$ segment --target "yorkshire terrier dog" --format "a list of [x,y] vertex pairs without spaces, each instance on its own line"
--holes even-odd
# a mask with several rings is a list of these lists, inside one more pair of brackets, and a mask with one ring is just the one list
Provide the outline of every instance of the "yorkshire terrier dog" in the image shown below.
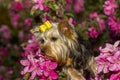
[[52,60],[56,61],[58,63],[59,67],[61,67],[64,72],[67,76],[65,79],[66,80],[86,80],[87,73],[90,73],[93,77],[96,76],[96,69],[97,69],[92,50],[88,47],[87,46],[88,44],[80,37],[78,32],[75,29],[73,25],[72,25],[67,21],[62,21],[59,23],[51,23],[48,21],[43,24],[43,25],[35,27],[30,31],[33,33],[40,44],[40,48],[42,52],[44,55]]

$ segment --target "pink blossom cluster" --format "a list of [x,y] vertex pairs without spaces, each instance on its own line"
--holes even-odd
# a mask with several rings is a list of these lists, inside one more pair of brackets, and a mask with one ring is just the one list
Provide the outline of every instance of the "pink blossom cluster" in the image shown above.
[[104,13],[107,15],[114,15],[115,9],[118,8],[118,4],[117,4],[116,0],[106,0],[104,6],[103,4],[104,9]]
[[[20,46],[23,42],[26,42],[31,35],[29,31],[30,27],[33,27],[31,26],[33,21],[33,20],[31,16],[30,15],[30,11],[32,6],[31,1],[32,0],[1,0],[0,5],[0,11],[2,14],[0,18],[0,80],[23,80],[20,78],[22,78],[20,74],[20,70],[17,70],[21,68],[20,63],[19,65],[19,61],[21,58],[21,54],[22,50]],[[9,73],[9,70],[6,68],[9,67],[12,69],[12,73],[11,74],[7,74]],[[1,71],[1,66],[5,66],[4,67],[6,70]]]
[[90,27],[86,33],[88,35],[92,38],[97,38],[99,34],[97,30],[96,31],[95,27]]
[[15,3],[14,1],[12,6],[14,6],[11,8],[14,8],[12,9],[17,11],[21,10],[19,11],[23,10],[23,5],[20,1],[16,1]]
[[[10,11],[9,9],[10,19],[10,21],[13,28],[17,28],[15,29],[18,30],[17,34],[16,34],[21,42],[22,42],[26,41],[29,37],[30,34],[27,34],[29,33],[25,30],[27,30],[31,27],[33,20],[27,13],[28,13],[32,6],[31,7],[31,3],[30,0],[24,0],[26,1],[20,0],[18,1],[14,0],[12,1],[11,2],[9,7]],[[29,16],[24,16],[27,15]],[[28,37],[26,37],[27,35]]]
[[[84,0],[68,0],[64,1],[66,2],[66,7],[65,5],[67,11],[68,10],[69,11],[74,10],[74,12],[79,13],[84,11],[84,2],[85,4]],[[73,6],[72,7],[72,5],[73,5]]]
[[[10,77],[12,73],[13,75],[13,71],[11,67],[7,67],[2,65],[0,65],[0,80],[9,80],[9,75]],[[2,75],[3,73],[4,75],[5,76]]]
[[[62,2],[66,3],[65,4],[65,5],[62,4],[61,6],[61,3],[59,5],[55,3],[61,2],[61,0],[60,2],[59,0],[58,2],[54,0],[44,1],[46,0],[33,0],[33,4],[34,2],[33,7],[34,11],[38,10],[39,11],[40,10],[43,14],[40,15],[43,16],[42,19],[44,21],[49,20],[50,21],[51,20],[52,22],[52,17],[50,16],[54,16],[50,14],[49,16],[49,11],[51,14],[52,9],[54,11],[55,9],[55,14],[60,17],[63,16],[64,6],[65,8],[65,10],[70,11],[70,10],[74,10],[75,13],[79,13],[84,11],[84,2],[85,4],[84,0],[68,0],[62,1]],[[45,13],[48,12],[48,14]]]
[[[30,0],[26,0],[24,2],[21,0],[21,1],[15,1],[15,0],[11,1],[9,9],[10,8],[10,16],[11,16],[10,20],[13,27],[17,28],[17,27],[26,26],[26,27],[30,27],[32,22],[32,18],[28,17],[28,18],[23,18],[23,17],[25,13],[23,12],[26,11],[26,8],[28,11],[31,8],[31,3],[30,3]],[[24,19],[24,20],[21,19]],[[24,5],[26,5],[24,6]],[[24,21],[22,22],[22,21]],[[21,20],[22,20],[22,21]]]
[[30,76],[30,80],[32,80],[36,77],[41,80],[56,80],[58,78],[57,69],[56,70],[57,66],[57,63],[53,61],[52,61],[44,56],[42,54],[39,48],[38,42],[36,42],[34,37],[32,37],[32,39],[28,41],[30,43],[24,47],[25,52],[23,54],[22,52],[22,56],[26,59],[20,61],[20,62],[23,66],[24,68],[21,72],[22,75],[26,75],[24,74],[28,73],[32,74]]
[[[120,80],[120,74],[119,76],[120,72],[120,44],[119,46],[120,42],[120,41],[116,41],[113,45],[108,43],[107,42],[104,48],[102,47],[99,48],[100,52],[100,55],[97,57],[96,58],[98,69],[98,77],[102,76],[100,77],[102,78],[103,75],[106,76],[106,79],[111,80]],[[101,79],[97,79],[100,80],[101,80]]]
[[[50,9],[50,7],[46,5],[45,6],[45,1],[43,0],[33,0],[34,5],[33,6],[34,9],[37,10],[41,10],[41,11],[45,10],[47,13]],[[53,2],[53,0],[50,1]]]
[[97,28],[95,26],[89,27],[86,33],[88,33],[86,34],[92,38],[96,38],[101,34],[99,33],[103,33],[103,31],[104,31],[106,27],[105,20],[100,18],[100,15],[96,12],[92,12],[94,13],[90,13],[89,16],[90,19],[94,20],[97,25],[98,29],[97,31]]
[[9,53],[8,52],[6,48],[0,46],[0,57],[5,56]]
[[1,25],[0,28],[0,37],[1,39],[0,42],[2,39],[3,38],[7,40],[10,40],[11,38],[11,33],[10,28],[6,25]]
[[109,28],[111,31],[115,36],[119,34],[120,32],[120,20],[118,20],[115,16],[111,16],[109,17],[108,18],[108,22]]
[[34,7],[35,10],[40,9],[40,10],[44,10],[44,3],[45,5],[44,0],[33,0],[34,4],[35,4]]
[[99,14],[96,12],[91,13],[89,14],[89,18],[94,19],[95,19],[96,22],[99,27],[100,32],[103,32],[104,31],[106,27],[105,20],[101,18]]
[[0,47],[0,65],[2,62],[2,57],[6,56],[8,54],[8,50],[5,48],[1,46]]
[[74,10],[76,13],[80,13],[80,12],[84,11],[84,0],[74,0]]
[[[110,31],[110,34],[113,34],[109,36],[111,37],[109,38],[112,38],[119,34],[120,32],[120,22],[116,17],[115,15],[117,14],[115,12],[117,8],[119,8],[118,4],[116,0],[105,0],[104,3],[103,8],[103,12],[104,10],[105,15],[101,15],[103,14],[99,15],[96,11],[94,12],[89,14],[89,19],[90,17],[93,21],[95,25],[96,26],[88,28],[87,35],[93,38],[97,38],[102,32],[103,34],[103,30],[104,32],[107,28],[107,26]],[[106,14],[107,16],[106,15],[107,20],[100,18],[103,16],[104,18]]]
[[107,23],[111,32],[111,34],[114,34],[114,36],[118,35],[120,32],[120,20],[117,19],[115,15],[116,15],[115,12],[117,8],[119,8],[118,4],[116,0],[106,0],[104,5],[103,8],[104,6],[103,10],[104,8],[104,13],[108,16],[108,20]]

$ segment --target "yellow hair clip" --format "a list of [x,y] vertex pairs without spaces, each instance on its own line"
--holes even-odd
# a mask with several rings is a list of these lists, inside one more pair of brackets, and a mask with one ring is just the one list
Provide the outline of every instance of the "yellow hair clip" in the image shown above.
[[42,32],[44,32],[52,27],[51,23],[48,21],[47,20],[44,24],[39,26],[39,30]]

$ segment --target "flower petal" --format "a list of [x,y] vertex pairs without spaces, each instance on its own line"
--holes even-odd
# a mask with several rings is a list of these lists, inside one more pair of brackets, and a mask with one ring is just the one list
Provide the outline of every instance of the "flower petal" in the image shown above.
[[102,71],[104,67],[105,66],[99,65],[98,70],[97,69],[98,73],[102,72]]
[[50,75],[52,78],[53,79],[57,79],[58,78],[58,74],[53,71],[52,72],[51,70]]
[[36,74],[36,72],[34,70],[31,74],[30,79],[34,80],[33,79],[35,78]]
[[117,67],[116,64],[112,64],[109,66],[109,70],[113,71],[116,70]]
[[50,66],[49,64],[49,68],[53,70],[53,69],[57,68],[57,63],[56,62],[52,62]]
[[20,63],[24,66],[25,66],[29,65],[29,61],[27,60],[20,60]]
[[114,44],[114,47],[117,47],[120,43],[120,41],[116,41]]
[[118,75],[117,74],[113,74],[110,76],[110,80],[117,80]]

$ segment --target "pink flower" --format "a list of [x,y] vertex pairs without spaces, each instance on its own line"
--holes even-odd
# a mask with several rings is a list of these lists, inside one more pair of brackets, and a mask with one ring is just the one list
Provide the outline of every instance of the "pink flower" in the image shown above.
[[116,72],[111,75],[109,80],[120,80],[120,71],[118,71]]
[[8,38],[8,40],[11,39],[11,33],[9,27],[6,25],[1,25],[0,30],[0,36],[5,39],[7,40]]
[[106,15],[110,15],[114,14],[115,8],[118,8],[118,3],[117,5],[116,0],[106,0],[104,6],[103,5],[104,9],[104,12]]
[[110,28],[111,31],[115,33],[114,35],[116,35],[120,33],[120,21],[117,20],[115,16],[111,16],[113,17],[109,17],[108,20],[108,24]]
[[120,52],[119,51],[113,54],[115,55],[107,58],[107,59],[110,63],[109,68],[110,71],[119,71],[120,69]]
[[31,1],[29,0],[25,0],[25,7],[29,9],[30,7],[31,9],[32,4],[31,6]]
[[51,20],[49,16],[45,14],[43,17],[43,20],[44,22],[48,20],[48,21],[52,21]]
[[84,22],[81,22],[81,27],[83,27],[83,29],[86,25],[86,21],[82,21]]
[[4,79],[2,75],[0,75],[0,80],[3,80]]
[[27,56],[25,52],[22,52],[21,55],[23,58]]
[[47,5],[45,8],[46,13],[47,12],[51,11],[50,10],[50,9]]
[[27,73],[28,71],[29,73],[30,62],[27,60],[21,60],[20,63],[24,66],[25,66],[23,70],[24,71],[21,71],[22,76],[23,75]]
[[71,0],[66,0],[67,5],[68,4],[71,4]]
[[93,27],[90,27],[87,32],[88,35],[93,38],[97,38],[99,34],[97,30]]
[[18,36],[20,40],[23,40],[24,38],[24,31],[22,30],[20,31],[19,32]]
[[80,13],[81,12],[84,10],[84,0],[75,0],[74,6],[74,10],[76,13]]
[[77,21],[73,20],[73,18],[69,18],[68,22],[73,25],[76,25],[76,22]]
[[96,60],[98,68],[97,71],[98,69],[98,73],[102,73],[100,72],[107,73],[109,70],[109,64],[110,64],[106,58],[106,56],[99,56],[95,58],[97,59]]
[[7,49],[3,47],[0,46],[0,56],[6,56],[8,53]]
[[66,4],[65,8],[68,12],[69,11],[72,9],[72,5],[71,7],[73,1],[71,0],[66,0]]
[[18,2],[14,2],[13,5],[10,6],[12,6],[14,10],[18,11],[23,10],[23,4],[22,3],[17,1]]
[[26,18],[24,22],[25,26],[30,27],[32,23],[32,18]]
[[107,43],[106,44],[105,48],[101,48],[100,46],[100,51],[101,53],[105,53],[114,52],[115,50],[115,52],[119,50],[118,46],[120,43],[120,41],[116,41],[114,44],[114,45]]
[[34,9],[37,10],[37,9],[44,10],[44,0],[34,0],[35,6],[34,4]]
[[19,14],[11,13],[11,22],[14,27],[15,27],[19,26],[19,22],[18,22],[20,19],[21,18]]
[[24,51],[25,50],[28,52],[35,52],[33,51],[39,48],[39,47],[38,43],[30,43],[30,44],[24,47]]
[[22,60],[20,61],[23,66],[25,66],[24,70],[20,73],[23,75],[26,74],[28,72],[32,73],[31,74],[31,75],[30,79],[33,79],[37,76],[35,75],[42,75],[42,70],[40,68],[39,64],[39,60],[35,59],[33,55],[28,55],[28,60]]
[[26,74],[28,72],[31,74],[30,79],[34,79],[36,76],[40,77],[40,80],[43,75],[45,77],[48,78],[48,80],[57,79],[58,77],[58,75],[55,70],[57,67],[57,63],[55,62],[51,62],[51,61],[47,59],[46,60],[44,56],[39,56],[37,59],[36,57],[32,55],[28,55],[27,57],[29,58],[25,60],[21,60],[20,62],[24,67],[24,68],[21,72],[22,75]]
[[30,79],[34,79],[37,75],[40,76],[43,74],[43,70],[40,68],[40,64],[38,59],[34,58],[33,59],[33,55],[30,59],[31,66],[30,67],[29,71],[27,71],[31,73],[31,75]]
[[92,12],[94,13],[89,14],[89,16],[92,20],[93,19],[95,18],[99,26],[101,32],[103,32],[105,29],[105,25],[106,27],[104,19],[101,19],[97,12]]
[[120,21],[115,18],[117,17],[114,16],[112,16],[108,18],[108,24],[111,31],[114,32],[114,35],[118,35],[120,32]]
[[109,25],[111,30],[115,30],[114,29],[117,25],[118,20],[117,20],[115,16],[110,16],[112,17],[108,17],[108,25]]
[[117,41],[113,44],[111,44],[107,43],[104,48],[100,47],[100,54],[97,58],[96,56],[96,60],[98,67],[98,73],[101,73],[99,74],[103,73],[107,76],[106,77],[105,79],[110,80],[119,80],[120,79],[120,75],[119,77],[117,73],[118,72],[120,71],[120,45],[119,47],[120,41]]
[[56,62],[52,62],[49,60],[50,61],[46,61],[45,64],[46,66],[44,68],[44,72],[45,70],[44,74],[45,76],[50,78],[52,80],[53,79],[57,79],[58,77],[57,73],[53,72],[55,71],[53,70],[57,68],[57,63]]
[[92,12],[94,13],[89,14],[89,16],[91,19],[96,18],[99,16],[97,12]]
[[115,29],[114,32],[115,30],[115,35],[118,35],[120,32],[120,21],[118,21],[117,24],[116,28],[113,29]]
[[15,44],[14,43],[13,48],[17,51],[21,50],[20,49],[19,45]]
[[36,77],[37,77],[41,80],[51,80],[55,79],[54,80],[58,79],[58,75],[56,71],[57,65],[57,63],[50,60],[44,56],[42,54],[39,48],[39,45],[37,41],[36,43],[35,37],[31,37],[33,38],[27,42],[30,43],[26,46],[24,46],[24,48],[25,52],[22,54],[24,58],[27,58],[25,59],[20,61],[20,62],[23,66],[24,68],[21,72],[22,75],[25,75],[27,72],[31,74],[29,79],[33,79],[32,80]]
[[105,20],[103,19],[101,19],[98,17],[96,18],[101,32],[103,32],[105,29],[106,25],[105,24]]

